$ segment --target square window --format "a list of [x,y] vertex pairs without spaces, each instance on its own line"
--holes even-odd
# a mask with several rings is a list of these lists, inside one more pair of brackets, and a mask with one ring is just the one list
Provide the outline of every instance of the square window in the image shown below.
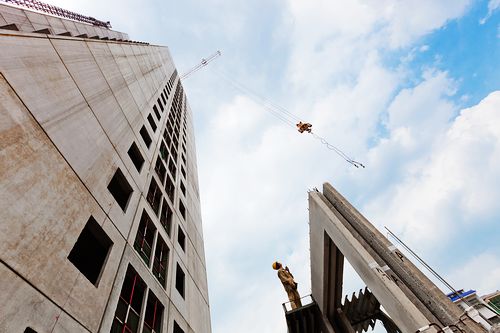
[[184,298],[185,292],[185,274],[178,263],[177,262],[176,271],[176,279],[175,286],[180,295]]
[[140,134],[147,148],[149,148],[151,144],[152,141],[150,136],[145,126],[143,125],[140,131]]
[[180,226],[178,226],[178,235],[177,240],[179,244],[183,251],[185,251],[185,242],[186,238],[185,234],[182,230]]
[[128,154],[138,172],[140,172],[144,162],[144,159],[140,151],[135,142],[133,142],[128,151]]
[[68,257],[68,259],[89,281],[97,287],[98,282],[103,270],[109,252],[113,243],[93,217],[90,217],[87,223],[78,238]]
[[157,126],[151,114],[149,114],[147,118],[148,121],[150,125],[153,130],[153,132],[156,132]]
[[126,178],[118,167],[116,171],[108,186],[108,189],[124,212],[125,212],[129,200],[133,191],[132,187],[131,187]]

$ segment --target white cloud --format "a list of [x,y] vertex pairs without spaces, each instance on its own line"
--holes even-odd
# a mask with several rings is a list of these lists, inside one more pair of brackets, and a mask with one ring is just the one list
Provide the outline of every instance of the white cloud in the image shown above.
[[[420,132],[426,131],[427,126],[434,131],[444,131],[442,135],[433,135],[431,141],[424,140],[425,146],[431,149],[424,154],[412,155],[412,160],[402,164],[406,169],[400,180],[367,205],[367,209],[375,221],[392,227],[412,244],[419,244],[419,248],[430,250],[447,246],[446,240],[451,238],[460,230],[471,224],[479,224],[485,221],[492,223],[491,218],[498,214],[497,200],[500,195],[500,115],[500,91],[492,93],[476,106],[462,110],[459,116],[448,126],[441,120],[440,126],[427,125],[420,128]],[[397,144],[399,135],[382,144]],[[378,153],[385,154],[382,150],[371,158],[377,158]],[[437,122],[440,116],[432,118]],[[422,95],[418,100],[426,99]]]
[[494,292],[500,289],[499,280],[500,282],[500,259],[496,253],[484,252],[480,254],[473,256],[467,261],[461,263],[448,274],[449,278],[448,279],[455,289],[471,289],[476,290],[479,296]]
[[479,21],[479,22],[481,25],[485,23],[498,8],[500,8],[500,0],[490,0],[488,4],[488,12],[486,16]]

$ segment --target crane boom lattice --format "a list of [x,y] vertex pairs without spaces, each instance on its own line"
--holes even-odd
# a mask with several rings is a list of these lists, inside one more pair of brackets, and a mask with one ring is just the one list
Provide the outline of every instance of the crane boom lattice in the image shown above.
[[186,72],[187,73],[182,74],[180,78],[181,80],[187,78],[187,77],[195,72],[205,66],[210,62],[221,55],[221,51],[219,50],[207,58],[203,58],[200,63],[199,63],[195,66]]

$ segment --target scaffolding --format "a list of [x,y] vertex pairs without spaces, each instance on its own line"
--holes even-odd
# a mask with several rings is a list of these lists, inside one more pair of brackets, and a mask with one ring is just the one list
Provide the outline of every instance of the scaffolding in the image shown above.
[[92,17],[86,16],[51,5],[35,0],[0,0],[0,2],[10,3],[19,6],[27,8],[57,16],[73,20],[90,24],[96,26],[103,27],[109,29],[112,27],[109,21],[106,22],[98,20]]

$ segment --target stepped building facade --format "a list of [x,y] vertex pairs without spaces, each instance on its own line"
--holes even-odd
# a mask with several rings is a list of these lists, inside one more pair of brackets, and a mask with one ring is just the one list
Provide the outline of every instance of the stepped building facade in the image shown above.
[[[110,29],[110,25],[50,6],[45,8],[36,1],[10,1],[18,4],[0,3],[0,289],[0,332],[129,332],[206,333],[211,330],[192,115],[180,80],[167,47],[131,41],[127,35]],[[31,4],[31,8],[22,8],[23,3]]]

